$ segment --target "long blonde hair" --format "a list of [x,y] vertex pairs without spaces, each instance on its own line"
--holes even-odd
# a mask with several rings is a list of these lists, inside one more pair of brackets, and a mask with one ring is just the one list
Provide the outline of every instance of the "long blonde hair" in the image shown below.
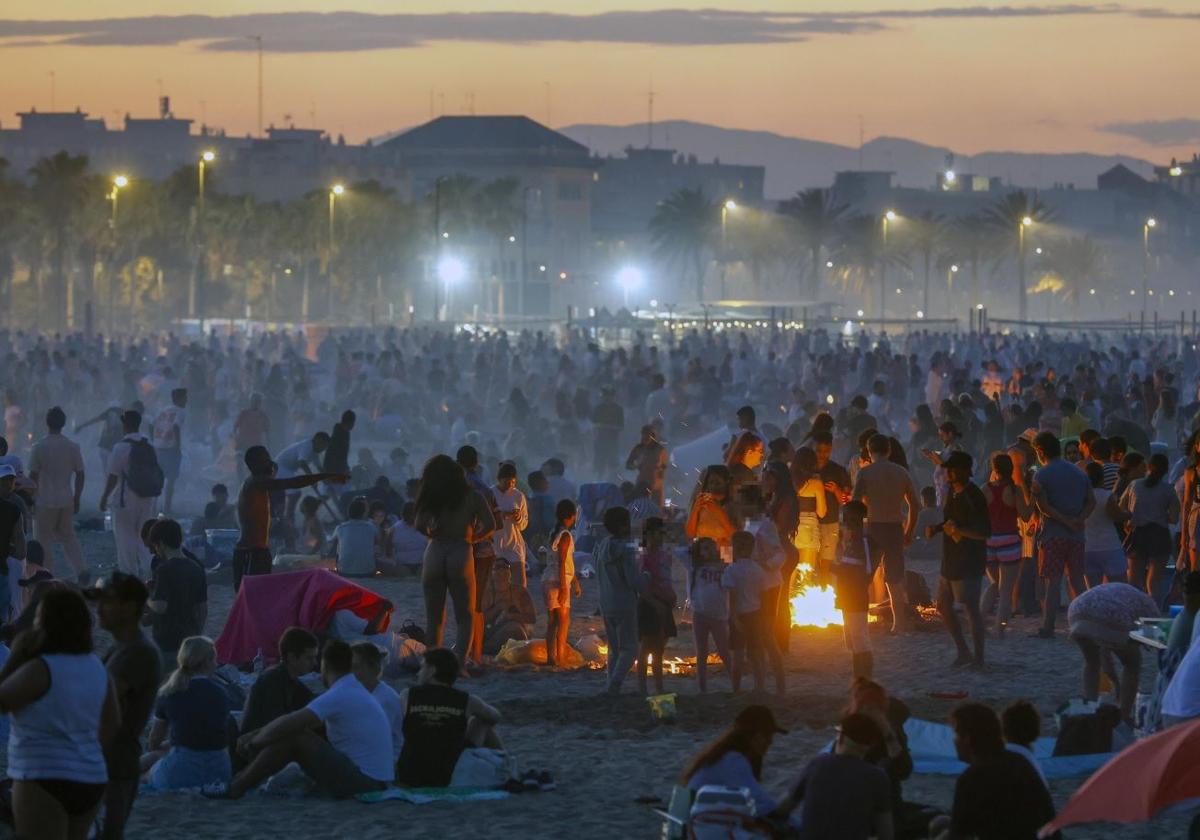
[[163,697],[184,691],[188,688],[191,678],[210,668],[215,662],[215,648],[212,640],[204,636],[194,636],[183,639],[176,658],[177,666],[158,693]]

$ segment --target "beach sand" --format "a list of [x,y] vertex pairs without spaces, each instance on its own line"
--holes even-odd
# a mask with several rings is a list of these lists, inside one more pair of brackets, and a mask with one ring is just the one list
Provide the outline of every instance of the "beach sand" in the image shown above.
[[[666,676],[666,691],[678,693],[678,718],[672,725],[655,722],[631,675],[619,700],[603,699],[603,671],[553,672],[545,668],[494,669],[460,684],[498,706],[504,717],[499,733],[523,769],[550,770],[558,783],[557,791],[514,796],[504,801],[415,806],[398,802],[365,805],[354,801],[294,800],[253,794],[238,802],[207,801],[195,794],[150,794],[139,798],[128,830],[130,838],[280,838],[489,837],[658,838],[660,820],[636,798],[653,796],[669,799],[672,784],[691,756],[751,701],[769,704],[790,734],[777,737],[767,759],[764,782],[781,793],[810,757],[832,738],[832,728],[845,706],[850,670],[839,629],[794,628],[787,663],[788,696],[731,695],[727,677],[718,666],[707,696],[699,694],[694,677]],[[978,675],[949,669],[954,648],[938,624],[899,638],[874,632],[876,678],[922,718],[943,722],[956,701],[934,699],[930,692],[962,691],[998,709],[1022,696],[1034,702],[1047,718],[1062,702],[1079,695],[1080,654],[1062,633],[1051,642],[1028,638],[1037,621],[1020,618],[1004,638],[988,637],[988,671]],[[1070,830],[1070,838],[1149,838],[1186,836],[1186,816],[1135,826],[1101,826]],[[368,585],[393,601],[395,627],[406,618],[424,624],[421,591],[417,580],[374,579]],[[905,799],[950,808],[954,778],[915,775],[904,785]],[[584,596],[574,608],[571,641],[602,626],[596,611],[596,582],[584,580]],[[210,584],[209,634],[218,635],[233,599],[230,585],[219,577]],[[84,533],[88,557],[112,565],[111,533]],[[1055,802],[1060,807],[1083,780],[1052,781]],[[667,655],[693,656],[689,628],[684,628]],[[1142,689],[1151,685],[1151,665],[1146,662]]]

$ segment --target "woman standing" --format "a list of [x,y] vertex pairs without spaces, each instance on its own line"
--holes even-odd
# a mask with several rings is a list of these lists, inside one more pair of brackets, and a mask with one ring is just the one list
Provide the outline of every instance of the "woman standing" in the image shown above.
[[1168,458],[1160,452],[1151,456],[1147,476],[1131,483],[1120,497],[1119,507],[1130,519],[1130,529],[1124,545],[1129,558],[1128,579],[1130,583],[1149,594],[1162,609],[1164,605],[1170,581],[1167,571],[1167,562],[1173,551],[1170,527],[1179,521],[1180,505],[1174,488],[1164,480],[1169,468]]
[[825,489],[817,469],[817,458],[814,450],[808,447],[799,448],[791,465],[791,478],[796,491],[798,517],[795,531],[794,544],[799,553],[799,563],[816,571],[820,582],[831,580],[832,568],[818,568],[820,544],[820,520],[827,513]]
[[473,607],[476,602],[473,544],[490,538],[498,526],[487,500],[469,485],[463,468],[448,455],[440,454],[430,459],[424,467],[417,499],[415,523],[418,530],[430,538],[423,560],[422,585],[426,610],[426,629],[433,647],[443,647],[446,598],[448,593],[453,603],[457,630],[456,645],[460,660],[464,659],[471,642],[474,622]]
[[81,595],[68,588],[48,590],[39,602],[32,629],[17,638],[11,658],[0,672],[0,713],[12,714],[8,753],[8,774],[13,780],[12,802],[17,836],[74,840],[86,838],[106,789],[108,778],[103,748],[115,733],[120,719],[114,689],[100,660],[93,654],[91,615]]
[[1180,565],[1191,571],[1200,570],[1200,432],[1192,436],[1187,458],[1187,465],[1184,475],[1184,485],[1182,505],[1182,541]]
[[[228,784],[231,777],[231,764],[228,743],[229,704],[227,694],[210,678],[216,667],[215,651],[212,640],[202,636],[184,638],[177,656],[177,667],[159,692],[147,753],[143,760],[143,767],[152,760],[146,776],[147,783],[156,790],[175,790],[201,787],[218,782]],[[162,748],[169,735],[169,749]]]
[[1030,504],[1025,491],[1014,482],[1014,462],[1006,453],[997,453],[992,458],[990,481],[983,487],[991,528],[991,535],[987,541],[987,572],[988,584],[981,601],[981,611],[986,614],[995,606],[997,634],[1003,633],[1012,614],[1013,598],[1022,553],[1022,540],[1019,530],[1019,520],[1029,518]]
[[528,505],[524,494],[516,487],[517,473],[515,465],[508,460],[499,465],[494,493],[500,513],[499,529],[493,534],[492,539],[497,558],[503,560],[516,569],[515,580],[519,580],[522,588],[527,588],[526,547],[522,533],[529,523]]
[[723,465],[711,465],[704,470],[693,497],[685,530],[687,536],[692,539],[707,537],[713,539],[723,550],[729,546],[733,534],[737,528],[727,510],[732,479],[729,469]]
[[791,618],[790,613],[790,600],[794,575],[800,559],[800,553],[795,543],[799,514],[798,499],[788,466],[778,462],[771,461],[764,466],[763,479],[763,493],[768,515],[774,524],[784,553],[784,562],[780,570],[782,580],[777,613],[773,626],[778,646],[783,653],[789,648]]

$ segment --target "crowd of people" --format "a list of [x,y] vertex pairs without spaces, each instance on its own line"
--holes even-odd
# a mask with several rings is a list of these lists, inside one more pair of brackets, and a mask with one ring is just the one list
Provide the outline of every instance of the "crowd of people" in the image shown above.
[[[891,634],[911,633],[922,590],[913,563],[937,563],[936,605],[954,649],[953,667],[986,669],[986,637],[1006,633],[1015,614],[1040,615],[1039,638],[1054,638],[1067,592],[1066,624],[1081,653],[1083,696],[1094,700],[1115,656],[1121,715],[1131,721],[1141,657],[1128,625],[1177,601],[1200,556],[1200,359],[1191,343],[1122,335],[1023,336],[913,333],[897,337],[775,330],[616,336],[392,329],[307,335],[152,336],[124,343],[79,335],[2,334],[5,437],[0,438],[0,544],[7,546],[7,597],[0,598],[14,652],[0,675],[0,709],[14,714],[9,766],[18,820],[58,820],[71,837],[103,801],[117,837],[141,776],[165,788],[217,781],[221,796],[239,797],[294,761],[315,784],[341,796],[448,777],[435,749],[495,744],[496,710],[452,687],[459,674],[483,668],[506,640],[531,641],[541,611],[546,662],[553,667],[568,661],[573,600],[595,585],[607,648],[606,692],[618,695],[631,669],[642,693],[664,691],[664,652],[685,615],[695,636],[697,687],[709,690],[709,643],[727,667],[730,687],[784,692],[796,586],[833,586],[854,677],[869,682],[875,671],[868,614],[885,610]],[[236,543],[224,561],[236,590],[248,576],[269,575],[279,555],[318,559],[347,577],[419,576],[428,646],[418,684],[399,696],[379,679],[382,655],[330,638],[319,654],[324,692],[314,699],[297,678],[317,667],[317,641],[284,634],[277,669],[259,676],[232,749],[208,637],[207,585],[220,534],[235,531]],[[846,761],[815,764],[777,813],[799,808],[807,825],[824,824]],[[11,759],[34,753],[42,715],[65,731],[77,704],[89,709],[68,728],[93,734],[97,752],[53,759],[49,769]],[[97,506],[114,533],[116,570],[98,569],[76,537],[99,483]],[[845,720],[835,759],[888,749],[878,716],[858,711]],[[972,754],[995,764],[997,735],[985,711],[967,706],[955,719]],[[1186,719],[1195,702],[1170,693],[1200,669],[1180,645],[1161,693],[1164,720]],[[115,641],[99,671],[82,593],[97,600],[100,623]],[[770,729],[758,711],[733,729],[762,756]],[[867,834],[881,832],[892,796],[886,783],[877,805],[860,813]],[[58,672],[87,700],[65,703]],[[53,575],[56,544],[69,575]],[[967,833],[955,807],[951,832]],[[453,609],[453,648],[444,626]]]

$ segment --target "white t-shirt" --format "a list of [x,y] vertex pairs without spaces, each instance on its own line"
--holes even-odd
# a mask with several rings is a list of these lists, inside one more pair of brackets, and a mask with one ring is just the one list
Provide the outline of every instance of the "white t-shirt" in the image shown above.
[[1200,717],[1200,645],[1194,640],[1180,663],[1163,696],[1161,711],[1163,715],[1188,719]]
[[769,588],[773,583],[759,564],[751,559],[737,560],[725,567],[722,580],[723,585],[733,591],[733,605],[735,615],[740,616],[755,612],[761,608],[761,594],[763,590]]
[[393,762],[397,761],[404,743],[403,728],[403,721],[405,713],[399,694],[386,683],[379,682],[371,693],[383,710],[391,727],[392,740]]
[[1095,499],[1095,507],[1092,513],[1085,522],[1085,551],[1090,552],[1098,552],[1122,550],[1122,544],[1117,533],[1113,522],[1106,513],[1106,504],[1112,491],[1101,488],[1092,488]]
[[363,774],[378,781],[391,782],[394,778],[394,761],[392,755],[391,724],[381,705],[354,676],[349,674],[340,678],[323,694],[312,700],[307,707],[325,724],[327,737],[332,746],[351,760]]
[[303,440],[289,446],[280,453],[277,459],[277,478],[290,478],[299,474],[301,470],[301,463],[307,463],[310,468],[315,468],[315,455],[311,440]]
[[729,589],[723,584],[724,564],[710,564],[691,568],[691,585],[689,596],[693,613],[711,620],[722,621],[727,620],[729,615]]

